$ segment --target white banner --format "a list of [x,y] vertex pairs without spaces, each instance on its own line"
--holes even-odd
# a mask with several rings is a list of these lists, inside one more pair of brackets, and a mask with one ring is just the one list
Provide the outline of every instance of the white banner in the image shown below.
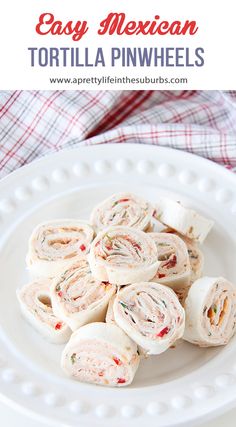
[[114,0],[87,0],[83,3],[76,0],[42,0],[33,2],[32,0],[8,0],[1,8],[1,24],[0,28],[1,46],[0,64],[1,70],[1,89],[84,89],[88,90],[117,89],[235,89],[236,56],[234,52],[235,30],[233,1],[217,2],[202,0],[196,2],[187,0],[167,0],[160,2],[149,0],[142,2],[122,0],[118,2]]

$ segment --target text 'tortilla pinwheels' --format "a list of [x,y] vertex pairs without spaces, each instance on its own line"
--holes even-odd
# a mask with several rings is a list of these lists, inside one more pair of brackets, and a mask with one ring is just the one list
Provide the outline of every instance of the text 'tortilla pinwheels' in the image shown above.
[[138,281],[146,280],[150,280],[156,273],[159,265],[157,249],[154,241],[148,234],[138,230],[126,227],[117,227],[113,226],[100,232],[92,243],[90,252],[88,259],[93,276],[99,280],[109,282],[118,285],[123,285]]
[[27,259],[27,266],[31,274],[35,277],[47,277],[51,278],[55,276],[77,261],[78,259],[85,258],[90,249],[90,245],[94,235],[94,232],[91,226],[87,223],[83,221],[68,219],[63,219],[61,220],[57,220],[45,222],[37,226],[34,230],[30,238]]
[[108,198],[94,208],[91,215],[90,220],[95,229],[100,230],[107,227],[112,226],[122,226],[133,227],[145,231],[150,225],[152,217],[153,209],[149,203],[141,198],[133,194],[129,193],[118,193]]
[[53,343],[60,344],[67,342],[71,334],[71,330],[61,319],[54,315],[51,304],[50,291],[50,281],[43,279],[27,284],[21,289],[17,291],[17,295],[21,310],[23,315],[30,324],[44,337],[49,341]]
[[127,386],[132,382],[136,371],[138,367],[140,358],[137,350],[137,346],[118,326],[106,323],[91,323],[82,327],[73,333],[63,352],[61,360],[61,365],[64,371],[70,376],[79,381],[108,386]]
[[76,330],[81,326],[87,323],[104,320],[109,300],[116,291],[116,286],[106,282],[104,283],[93,278],[88,262],[85,260],[80,260],[55,279],[51,288],[51,296],[53,309],[56,314],[69,325],[72,330]]
[[185,302],[186,318],[186,326],[184,334],[184,339],[194,344],[204,347],[218,346],[227,344],[230,339],[235,333],[236,317],[236,287],[224,278],[202,277],[192,284]]
[[127,334],[131,338],[138,344],[143,352],[147,354],[159,354],[167,350],[177,339],[181,338],[184,332],[185,316],[184,309],[180,304],[176,295],[171,289],[163,285],[151,282],[143,282],[128,286],[119,291],[115,299],[113,306],[115,321]]

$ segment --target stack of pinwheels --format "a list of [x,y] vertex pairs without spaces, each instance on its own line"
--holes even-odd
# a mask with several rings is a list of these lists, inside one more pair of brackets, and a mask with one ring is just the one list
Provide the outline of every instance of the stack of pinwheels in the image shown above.
[[152,355],[160,355],[181,338],[202,347],[226,345],[234,333],[236,322],[236,286],[221,277],[202,277],[204,258],[200,247],[213,225],[212,221],[171,199],[161,198],[154,205],[130,193],[119,193],[110,197],[95,207],[88,222],[75,219],[64,219],[45,222],[34,229],[30,238],[27,259],[27,265],[32,281],[16,292],[23,315],[39,333],[54,343],[67,343],[62,353],[61,364],[66,373],[77,380],[107,386],[125,386],[131,383],[142,359]]

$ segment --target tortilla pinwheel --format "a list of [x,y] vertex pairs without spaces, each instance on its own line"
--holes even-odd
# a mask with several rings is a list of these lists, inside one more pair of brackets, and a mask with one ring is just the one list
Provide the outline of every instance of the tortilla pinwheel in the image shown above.
[[150,233],[149,235],[152,237],[157,247],[158,255],[158,260],[161,262],[158,268],[158,270],[152,281],[155,282],[164,284],[170,287],[177,292],[178,290],[189,286],[190,280],[190,276],[191,272],[190,265],[189,256],[186,244],[181,238],[174,234],[166,233]]
[[213,226],[214,222],[209,219],[204,217],[193,210],[185,207],[178,202],[171,199],[165,198],[161,198],[158,202],[155,209],[154,214],[155,218],[156,218],[164,224],[179,232],[181,234],[202,244],[206,237]]
[[128,385],[132,382],[136,371],[138,367],[140,358],[137,350],[137,346],[118,326],[106,323],[91,323],[82,327],[73,333],[63,352],[61,360],[61,366],[67,375],[79,381],[108,386],[115,386],[120,387]]
[[52,343],[61,344],[67,342],[71,334],[70,328],[64,323],[60,317],[59,318],[53,313],[50,295],[50,281],[43,279],[24,285],[20,290],[17,291],[17,297],[20,305],[21,311],[26,320],[45,338]]
[[53,309],[56,314],[69,325],[72,330],[74,330],[87,323],[104,320],[109,300],[116,291],[116,286],[109,283],[96,280],[91,274],[90,268],[88,262],[85,260],[79,260],[77,263],[70,267],[58,277],[54,281],[51,287],[51,296]]
[[153,210],[152,206],[146,201],[136,195],[129,193],[117,193],[106,199],[94,208],[91,215],[90,220],[95,229],[100,230],[112,226],[122,226],[133,227],[145,231],[150,227]]
[[177,339],[181,338],[184,332],[185,318],[184,309],[180,304],[176,295],[173,290],[161,284],[150,282],[143,282],[128,286],[119,291],[115,299],[113,307],[115,322],[119,326],[138,344],[145,354],[159,354],[167,350]]
[[148,234],[138,230],[126,227],[116,227],[114,226],[101,231],[93,241],[88,259],[93,276],[99,280],[109,282],[118,285],[125,285],[137,281],[150,280],[156,273],[159,265],[157,249],[154,241]]
[[236,318],[236,287],[224,278],[220,277],[216,278],[212,277],[202,277],[192,284],[185,302],[186,318],[186,326],[184,334],[184,339],[194,344],[204,347],[218,346],[227,344],[235,332]]
[[89,251],[94,234],[92,227],[87,223],[83,221],[68,219],[61,219],[42,223],[36,227],[33,231],[29,241],[28,255],[26,260],[29,271],[35,277],[45,277],[52,278],[76,262],[78,259],[85,258]]

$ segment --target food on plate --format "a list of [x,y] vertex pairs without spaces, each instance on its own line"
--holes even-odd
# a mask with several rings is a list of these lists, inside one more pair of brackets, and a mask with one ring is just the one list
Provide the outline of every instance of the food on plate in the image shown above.
[[52,278],[68,267],[75,263],[78,259],[85,258],[89,251],[94,234],[93,228],[86,222],[73,219],[57,219],[59,220],[49,221],[39,224],[33,231],[30,238],[26,262],[30,273],[35,277],[45,277]]
[[187,247],[189,258],[191,271],[190,278],[190,282],[191,284],[196,280],[201,277],[203,269],[204,263],[204,257],[202,252],[199,247],[198,243],[184,236],[172,229],[168,227],[169,228],[166,228],[162,231],[163,233],[174,234],[176,235],[184,241]]
[[178,202],[168,198],[162,197],[158,202],[155,209],[154,214],[155,217],[164,224],[172,228],[177,231],[181,234],[202,244],[206,237],[213,226],[214,222],[209,219],[204,217],[193,210],[183,206]]
[[77,263],[67,268],[67,270],[54,280],[51,289],[51,297],[54,313],[67,323],[73,331],[77,329],[81,326],[91,322],[102,321],[105,319],[106,312],[109,301],[116,290],[116,286],[109,283],[96,280],[92,275],[87,260],[79,260]]
[[91,224],[75,219],[57,219],[39,224],[33,231],[29,241],[27,260],[28,269],[34,280],[16,292],[23,315],[37,331],[53,343],[67,343],[61,357],[61,366],[67,375],[82,382],[110,386],[122,387],[131,384],[143,356],[158,355],[166,351],[181,338],[200,347],[218,346],[227,344],[236,331],[236,287],[222,277],[202,277],[204,258],[198,243],[203,243],[214,222],[172,200],[164,197],[159,199],[155,210],[150,203],[131,193],[123,192],[111,196],[95,207],[90,217]]
[[104,200],[93,209],[90,220],[95,229],[100,230],[109,226],[122,226],[133,227],[145,231],[150,227],[152,217],[153,209],[150,203],[135,195],[130,193],[117,193]]
[[236,286],[225,279],[221,277],[202,277],[192,284],[185,302],[186,318],[186,325],[184,335],[185,340],[203,347],[207,347],[223,345],[227,344],[235,332],[236,318]]
[[189,257],[191,270],[190,281],[191,284],[195,281],[202,276],[202,274],[204,263],[204,257],[202,252],[196,243],[186,238],[184,240],[187,246]]
[[170,288],[160,284],[152,282],[136,283],[126,287],[119,291],[115,299],[113,307],[115,320],[116,324],[126,332],[129,337],[135,341],[146,354],[159,354],[167,350],[177,339],[181,338],[184,332],[185,318],[184,309],[180,304],[176,295]]
[[25,285],[19,290],[17,292],[17,297],[20,305],[21,311],[26,320],[45,338],[49,341],[56,344],[61,344],[67,342],[71,334],[71,329],[61,320],[63,319],[57,317],[53,312],[51,304],[50,291],[50,280],[41,279]]
[[114,226],[101,231],[97,236],[92,243],[88,258],[93,276],[99,280],[109,282],[118,285],[124,285],[139,281],[148,281],[156,274],[159,264],[157,251],[155,243],[150,236],[142,231],[126,227]]
[[189,256],[186,244],[181,238],[174,234],[164,233],[150,233],[149,235],[152,237],[156,245],[158,254],[158,260],[161,262],[158,268],[156,275],[152,278],[152,282],[162,283],[170,287],[175,291],[189,286],[190,282],[190,278],[191,272],[190,265]]
[[107,311],[105,320],[107,323],[111,323],[115,324],[114,314],[113,307],[114,302],[116,295],[115,293],[111,298],[109,302]]
[[63,352],[61,360],[61,365],[66,374],[75,379],[82,382],[87,382],[107,386],[115,386],[120,387],[129,385],[133,380],[134,376],[139,364],[139,356],[136,344],[117,326],[112,324],[96,322],[98,323],[91,323],[80,328],[73,333]]

